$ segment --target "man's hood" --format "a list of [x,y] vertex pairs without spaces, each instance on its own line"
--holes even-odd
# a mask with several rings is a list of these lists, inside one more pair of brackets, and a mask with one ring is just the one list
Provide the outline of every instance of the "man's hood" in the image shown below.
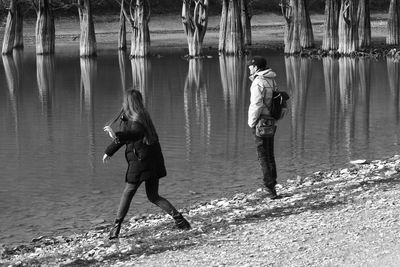
[[249,77],[252,82],[256,77],[260,76],[258,77],[265,78],[275,78],[277,76],[275,72],[270,69],[266,69],[266,70],[259,71],[254,74],[253,75]]
[[265,78],[275,78],[277,76],[275,72],[270,69],[265,70],[261,71],[260,71],[255,74],[255,76],[261,76]]

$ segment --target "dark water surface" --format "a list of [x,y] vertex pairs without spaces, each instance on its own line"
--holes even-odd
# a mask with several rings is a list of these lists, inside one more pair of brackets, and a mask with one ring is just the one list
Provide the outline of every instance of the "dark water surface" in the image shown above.
[[[108,165],[103,165],[101,160],[104,149],[110,140],[102,130],[104,123],[113,117],[120,107],[123,90],[133,85],[141,90],[159,133],[169,175],[161,180],[160,193],[181,209],[197,201],[206,200],[260,187],[261,181],[252,135],[247,125],[247,111],[249,100],[249,81],[244,59],[217,57],[188,61],[175,54],[130,61],[127,56],[114,50],[101,50],[97,59],[79,59],[77,49],[62,48],[53,56],[37,56],[29,49],[9,57],[3,56],[0,71],[0,241],[8,244],[30,240],[34,237],[51,234],[68,234],[90,228],[103,220],[112,221],[124,184],[125,162],[122,150],[116,154]],[[278,126],[275,148],[280,182],[309,174],[320,169],[337,168],[351,160],[361,158],[374,159],[398,154],[400,136],[399,105],[399,64],[390,60],[348,59],[328,59],[318,60],[295,58],[286,58],[282,55],[261,53],[268,57],[270,66],[277,72],[279,87],[291,93],[290,114]],[[147,202],[143,188],[140,188],[128,215],[160,211]]]

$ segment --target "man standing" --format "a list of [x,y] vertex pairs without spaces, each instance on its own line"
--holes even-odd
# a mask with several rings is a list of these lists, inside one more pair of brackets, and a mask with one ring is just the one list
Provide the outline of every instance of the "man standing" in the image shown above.
[[[271,116],[270,110],[273,91],[276,90],[276,83],[275,81],[276,73],[267,67],[267,62],[265,58],[256,56],[249,61],[250,78],[252,82],[250,89],[251,94],[248,115],[248,125],[252,128],[257,149],[258,158],[263,175],[263,182],[271,199],[276,199],[278,196],[275,188],[277,177],[276,165],[274,155],[274,136],[276,129],[275,121]],[[256,125],[261,117],[271,121],[273,129],[271,135],[266,137],[260,137],[256,135]]]

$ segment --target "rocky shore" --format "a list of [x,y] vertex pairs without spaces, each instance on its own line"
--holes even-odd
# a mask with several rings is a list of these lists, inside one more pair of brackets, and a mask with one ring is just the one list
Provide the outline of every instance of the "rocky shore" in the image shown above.
[[236,194],[231,198],[222,198],[188,207],[182,211],[194,227],[189,232],[174,229],[172,220],[167,215],[157,214],[132,218],[123,225],[120,240],[110,242],[107,238],[109,224],[101,224],[96,228],[85,233],[68,236],[46,237],[38,237],[30,243],[13,247],[1,246],[0,251],[0,266],[379,266],[400,266],[400,218],[400,154],[384,160],[358,160],[350,163],[346,168],[329,171],[318,171],[307,177],[300,177],[278,187],[281,198],[276,200],[268,199],[263,189]]

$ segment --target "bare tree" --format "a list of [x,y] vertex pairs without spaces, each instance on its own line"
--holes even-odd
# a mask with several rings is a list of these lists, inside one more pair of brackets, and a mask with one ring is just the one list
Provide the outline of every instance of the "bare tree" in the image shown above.
[[208,6],[209,4],[208,0],[183,0],[182,11],[182,22],[187,39],[189,52],[189,57],[197,57],[201,55],[202,51],[202,46],[204,37],[207,29],[208,19]]
[[388,34],[386,40],[386,44],[391,45],[398,45],[400,42],[400,0],[391,0],[390,3],[388,15]]
[[307,1],[308,0],[298,0],[298,14],[300,33],[300,44],[301,48],[310,48],[314,46],[314,40],[312,26],[308,10]]
[[287,54],[292,54],[300,52],[301,49],[300,44],[300,32],[298,20],[298,4],[297,0],[281,0],[280,4],[282,13],[285,19],[286,23],[284,38],[284,52]]
[[14,44],[14,48],[23,48],[24,45],[23,40],[23,16],[22,5],[22,1],[18,0],[12,0],[16,2],[16,23]]
[[359,45],[358,38],[358,29],[357,8],[358,0],[341,0],[341,6],[339,16],[339,45],[338,52],[344,54],[349,54],[358,50]]
[[11,0],[10,5],[8,12],[7,20],[4,32],[4,36],[2,50],[2,55],[11,54],[14,46],[16,27],[17,22],[16,17],[16,1],[12,1]]
[[120,25],[119,32],[118,45],[118,49],[122,50],[126,50],[127,46],[126,41],[126,20],[124,14],[124,1],[122,1],[120,5],[121,5],[120,14]]
[[54,18],[51,6],[50,5],[50,0],[32,0],[32,3],[35,9],[37,14],[36,29],[35,36],[36,34],[36,54],[53,54],[55,49],[55,33]]
[[242,25],[245,45],[251,45],[252,43],[251,24],[251,19],[252,15],[251,8],[251,4],[252,0],[240,0],[241,18]]
[[91,10],[91,4],[90,0],[78,0],[78,9],[80,24],[80,57],[86,57],[95,56],[97,52],[96,43],[95,31],[94,27],[93,18]]
[[290,54],[294,54],[300,52],[302,48],[309,48],[314,46],[314,40],[311,22],[307,7],[307,3],[306,0],[281,0],[280,5],[282,14],[286,20],[285,39],[284,37],[285,49],[285,53]]
[[149,0],[130,0],[129,7],[129,14],[126,10],[121,0],[121,9],[126,19],[130,24],[132,29],[131,42],[131,48],[130,57],[145,57],[149,55],[150,43],[150,36],[148,24],[150,20],[151,13]]
[[371,28],[370,15],[369,0],[363,0],[359,2],[357,14],[357,18],[359,25],[358,24],[359,43],[359,47],[362,48],[366,48],[370,46],[371,44]]
[[231,55],[240,55],[244,53],[245,46],[244,43],[244,38],[241,20],[241,14],[240,9],[239,0],[223,0],[222,5],[222,9],[220,26],[219,47],[219,51],[224,54]]
[[19,48],[23,47],[23,14],[21,8],[21,2],[18,0],[12,0],[8,9],[8,13],[7,18],[4,34],[2,50],[2,54],[11,54],[14,47],[15,48]]
[[339,16],[340,0],[327,0],[325,3],[325,21],[324,23],[325,29],[323,37],[322,48],[324,50],[337,50],[339,41],[338,40],[338,22]]

